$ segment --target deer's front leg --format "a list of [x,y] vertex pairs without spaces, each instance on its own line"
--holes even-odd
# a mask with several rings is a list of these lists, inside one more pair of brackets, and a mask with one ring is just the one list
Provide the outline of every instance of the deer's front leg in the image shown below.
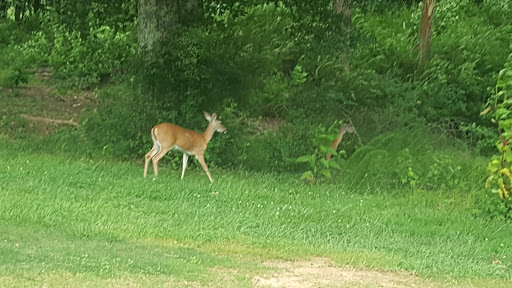
[[183,166],[182,171],[181,180],[183,180],[185,172],[187,165],[189,155],[186,153],[184,153],[183,156]]
[[196,155],[196,158],[203,168],[209,178],[212,184],[214,182],[210,174],[207,166],[205,162],[204,157],[203,155]]

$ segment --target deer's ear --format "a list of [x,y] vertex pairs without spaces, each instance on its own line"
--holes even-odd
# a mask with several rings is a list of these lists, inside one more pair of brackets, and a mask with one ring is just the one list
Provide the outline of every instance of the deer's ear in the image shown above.
[[211,118],[213,119],[211,120],[216,120],[217,118],[217,117],[216,113],[212,113]]
[[207,120],[210,121],[212,120],[212,116],[209,116],[211,115],[206,112],[204,112],[204,115]]

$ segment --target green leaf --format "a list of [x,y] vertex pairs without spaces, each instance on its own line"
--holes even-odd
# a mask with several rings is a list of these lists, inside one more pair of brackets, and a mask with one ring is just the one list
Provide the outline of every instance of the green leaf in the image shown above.
[[508,109],[504,108],[503,108],[500,106],[496,111],[496,115],[498,115],[500,119],[504,119],[508,114],[509,113]]
[[500,126],[503,128],[508,130],[508,129],[512,128],[512,119],[508,119],[500,121]]
[[296,159],[296,162],[310,162],[312,159],[312,155],[305,155],[303,156],[302,156]]
[[506,87],[507,86],[507,82],[506,79],[499,78],[501,79],[498,79],[496,86],[500,88]]
[[497,149],[501,152],[503,147],[503,145],[499,140],[496,144]]
[[332,161],[328,161],[329,167],[337,169],[341,169],[340,165],[338,163],[331,160]]
[[328,169],[329,168],[329,164],[327,160],[325,158],[321,158],[320,161],[320,162],[324,167]]
[[316,135],[316,139],[326,141],[330,140],[328,136],[329,135],[321,134],[320,135]]
[[331,178],[331,174],[329,170],[325,169],[322,169],[320,172],[321,174],[328,178]]
[[338,152],[331,147],[329,147],[331,146],[327,147],[326,151],[327,153],[331,153],[333,155],[338,155]]
[[329,146],[321,145],[320,143],[319,147],[321,152],[323,152],[325,154],[329,153],[333,155],[338,155],[338,152]]
[[487,167],[488,172],[491,174],[492,174],[496,173],[499,169],[496,165],[492,165],[490,162],[489,165]]
[[512,151],[509,150],[505,152],[504,155],[504,159],[509,162],[512,162]]
[[313,178],[313,171],[309,170],[305,172],[304,172],[301,177],[300,179],[302,180],[303,179],[312,180]]

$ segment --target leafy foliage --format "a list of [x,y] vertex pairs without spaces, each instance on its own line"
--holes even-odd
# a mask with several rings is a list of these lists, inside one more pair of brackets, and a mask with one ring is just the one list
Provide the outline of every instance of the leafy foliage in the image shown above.
[[[511,173],[512,165],[512,146],[510,142],[512,138],[512,60],[506,64],[505,69],[500,71],[495,90],[494,99],[494,114],[492,120],[498,127],[499,135],[499,139],[496,145],[500,155],[494,156],[487,166],[489,175],[486,182],[486,188],[489,188],[491,193],[499,197],[494,197],[488,208],[488,212],[493,216],[501,215],[508,219],[512,218],[510,212],[512,209],[512,177]],[[494,201],[497,199],[501,201]]]
[[[367,144],[355,152],[342,166],[342,182],[352,185],[366,187],[373,189],[380,187],[405,187],[419,189],[448,189],[462,191],[466,191],[471,188],[471,184],[482,180],[483,174],[483,169],[475,169],[473,163],[474,159],[469,158],[466,151],[456,141],[440,136],[435,137],[429,129],[418,124],[413,126],[392,132],[385,133],[374,138]],[[454,153],[458,157],[453,157]]]
[[331,169],[340,169],[340,164],[336,162],[336,158],[328,160],[325,157],[327,153],[337,156],[339,153],[330,147],[331,142],[337,137],[337,128],[343,123],[340,121],[335,121],[330,127],[326,128],[319,125],[315,130],[314,138],[312,139],[312,143],[314,150],[312,154],[308,155],[304,155],[296,159],[297,162],[308,163],[310,170],[305,171],[302,175],[300,179],[312,180],[321,177],[331,178]]
[[133,58],[136,52],[135,39],[135,29],[124,32],[119,32],[108,26],[102,26],[91,30],[85,40],[79,32],[56,31],[54,38],[51,52],[49,56],[49,65],[53,66],[55,79],[64,81],[65,86],[82,89],[89,88],[98,84],[104,79],[108,79],[117,70],[122,69],[122,65],[128,58]]
[[17,87],[21,84],[27,84],[28,82],[28,77],[27,73],[23,70],[19,68],[18,68],[13,71],[11,71],[7,77],[5,77],[2,85],[5,87]]
[[[119,159],[129,159],[131,155],[136,154],[144,155],[147,151],[144,151],[145,148],[139,144],[147,137],[147,142],[151,141],[149,133],[152,126],[145,126],[146,122],[139,122],[135,113],[138,109],[134,100],[134,93],[125,87],[121,86],[112,86],[102,92],[102,96],[103,100],[102,105],[95,110],[82,120],[80,128],[88,142],[97,147],[101,154],[105,156],[113,156]],[[118,105],[118,103],[125,103],[125,105]],[[118,117],[111,117],[108,115],[115,115]],[[129,121],[125,119],[131,119],[136,121]]]

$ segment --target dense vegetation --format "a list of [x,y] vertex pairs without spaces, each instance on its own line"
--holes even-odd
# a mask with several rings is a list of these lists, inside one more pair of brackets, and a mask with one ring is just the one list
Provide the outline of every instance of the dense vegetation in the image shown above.
[[[488,114],[482,118],[479,113],[492,104],[495,95],[511,91],[507,85],[496,88],[499,71],[510,65],[512,25],[507,17],[512,11],[511,1],[499,0],[447,0],[436,3],[430,59],[424,66],[419,64],[418,37],[422,8],[420,1],[322,1],[270,1],[266,2],[200,1],[192,8],[177,6],[176,23],[159,40],[160,46],[148,57],[140,43],[140,4],[135,1],[110,1],[88,0],[77,4],[71,1],[1,1],[0,42],[0,83],[10,89],[39,81],[30,72],[43,68],[51,70],[51,83],[60,91],[95,89],[99,94],[99,105],[82,118],[78,129],[62,129],[49,137],[55,141],[76,143],[47,149],[127,160],[140,159],[151,146],[149,130],[156,122],[168,121],[198,130],[205,126],[201,111],[218,112],[230,133],[214,139],[209,145],[207,160],[211,166],[256,171],[289,172],[300,174],[306,170],[322,171],[315,180],[332,175],[329,181],[368,187],[385,185],[390,188],[439,189],[474,192],[487,200],[477,210],[504,215],[509,212],[504,191],[500,197],[485,198],[483,183],[487,176],[485,167],[489,157],[495,153],[498,136]],[[333,139],[338,127],[326,128],[340,120],[353,123],[358,134],[346,134],[341,145],[346,152],[334,157],[331,165],[322,160],[327,139]],[[6,139],[23,137],[23,119],[2,110],[2,134]],[[308,154],[310,166],[295,159]],[[343,2],[347,5],[337,12],[334,4]],[[494,169],[496,185],[502,169]],[[180,162],[180,155],[172,154],[173,163]]]
[[[512,162],[512,4],[511,0],[323,0],[241,1],[111,0],[0,0],[0,163],[0,286],[131,286],[253,287],[255,277],[270,269],[260,261],[278,259],[327,258],[339,266],[365,267],[419,275],[410,286],[436,286],[508,287],[511,276]],[[204,111],[217,112],[228,133],[212,137],[205,157],[216,183],[211,186],[196,160],[191,161],[184,181],[178,182],[182,153],[167,153],[158,179],[142,177],[143,157],[151,147],[150,127],[165,120],[198,131],[205,129]]]

